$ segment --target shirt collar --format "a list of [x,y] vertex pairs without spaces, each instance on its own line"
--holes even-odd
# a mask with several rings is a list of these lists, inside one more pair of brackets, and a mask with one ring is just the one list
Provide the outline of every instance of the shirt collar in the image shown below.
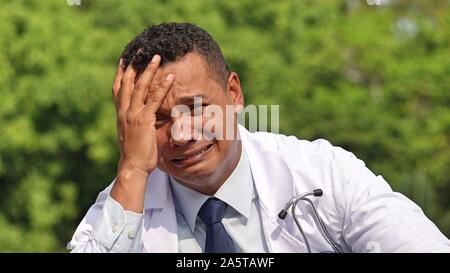
[[[253,192],[253,181],[249,162],[244,149],[242,148],[239,162],[235,169],[225,182],[213,196],[225,202],[242,215],[247,218],[250,216],[251,205],[254,193]],[[198,213],[202,205],[210,196],[201,193],[187,187],[179,183],[173,178],[170,176],[170,183],[174,196],[176,208],[182,213],[188,224],[192,232],[194,232],[196,219]]]

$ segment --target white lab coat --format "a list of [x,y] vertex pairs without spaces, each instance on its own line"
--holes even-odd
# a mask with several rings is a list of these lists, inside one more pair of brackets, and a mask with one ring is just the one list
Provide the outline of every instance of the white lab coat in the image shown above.
[[[247,152],[260,205],[264,236],[270,252],[307,252],[305,244],[290,212],[284,222],[276,216],[293,195],[319,188],[323,190],[323,197],[311,197],[330,234],[345,252],[450,252],[450,242],[424,214],[418,206],[400,193],[393,192],[386,181],[380,176],[375,176],[364,164],[351,153],[332,145],[324,139],[311,142],[281,135],[268,133],[251,133],[240,126],[240,134],[244,148]],[[178,244],[176,214],[167,174],[155,168],[149,177],[149,182],[145,196],[145,211],[139,249],[143,252],[178,252]],[[93,251],[92,228],[101,211],[103,203],[108,195],[112,185],[100,193],[96,201],[78,227],[71,242],[74,252]],[[313,252],[326,252],[332,250],[319,229],[310,207],[304,203],[299,203],[297,213]]]

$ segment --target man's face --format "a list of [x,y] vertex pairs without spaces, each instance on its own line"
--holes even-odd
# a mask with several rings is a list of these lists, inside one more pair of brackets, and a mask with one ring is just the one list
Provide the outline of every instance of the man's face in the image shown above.
[[[225,179],[233,170],[240,155],[240,142],[235,138],[231,140],[205,139],[196,139],[195,135],[210,119],[201,114],[205,108],[214,105],[219,107],[225,115],[226,105],[243,105],[242,93],[237,75],[233,73],[229,76],[226,89],[211,77],[211,73],[208,69],[202,56],[196,53],[189,53],[177,62],[168,64],[158,70],[149,90],[157,87],[170,72],[176,77],[173,84],[156,115],[157,119],[156,132],[158,151],[158,167],[187,186],[201,191],[210,184]],[[201,125],[188,131],[189,135],[182,138],[176,137],[175,134],[181,135],[184,128],[180,125],[186,119],[180,116],[172,117],[172,109],[178,105],[184,105],[192,110],[192,116],[188,116],[192,124]],[[220,119],[223,128],[230,126],[237,132],[236,118],[234,114],[225,126],[225,119]],[[227,129],[222,131],[221,126],[213,126],[213,131],[225,133]],[[201,96],[201,104],[195,101]]]

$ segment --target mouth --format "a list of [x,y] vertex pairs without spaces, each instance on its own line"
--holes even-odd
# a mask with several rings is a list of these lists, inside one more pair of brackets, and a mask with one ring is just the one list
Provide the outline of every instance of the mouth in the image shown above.
[[209,144],[209,145],[195,152],[191,153],[187,155],[181,155],[176,157],[171,160],[174,164],[179,166],[182,165],[192,164],[197,162],[201,160],[211,149],[211,147],[215,144]]

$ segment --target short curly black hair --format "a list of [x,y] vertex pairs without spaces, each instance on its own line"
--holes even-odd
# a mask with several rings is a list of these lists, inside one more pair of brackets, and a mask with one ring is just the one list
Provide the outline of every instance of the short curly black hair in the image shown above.
[[177,61],[188,53],[195,52],[200,54],[205,59],[210,77],[226,87],[229,73],[229,68],[218,45],[208,32],[198,26],[188,23],[164,23],[156,25],[151,25],[140,34],[126,46],[121,56],[126,68],[135,56],[132,66],[141,74],[155,54],[159,54],[161,58],[160,66],[169,63]]

